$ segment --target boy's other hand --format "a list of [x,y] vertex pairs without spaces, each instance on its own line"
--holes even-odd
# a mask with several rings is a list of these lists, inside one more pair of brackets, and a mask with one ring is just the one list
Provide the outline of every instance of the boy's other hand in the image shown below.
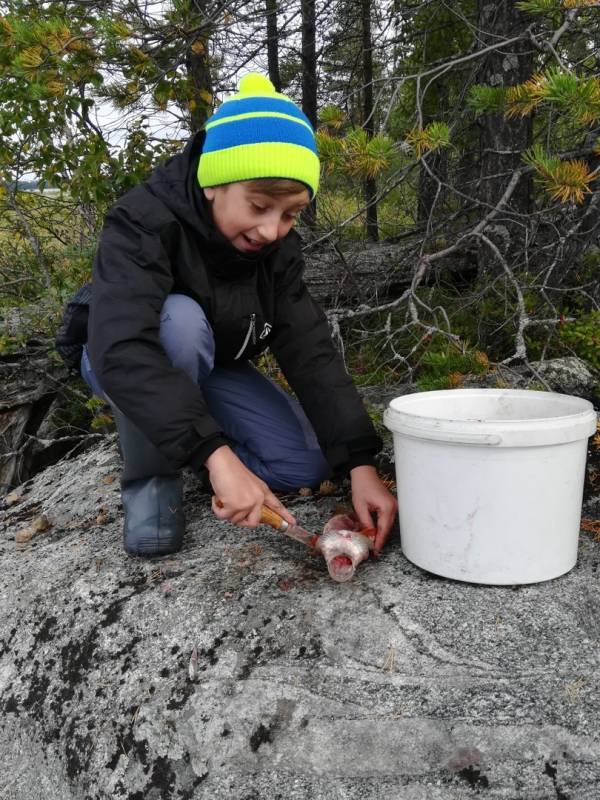
[[397,514],[398,507],[396,499],[383,484],[373,466],[364,465],[353,468],[350,472],[352,495],[352,501],[356,514],[364,527],[375,527],[372,516],[372,511],[377,513],[377,531],[374,548],[376,556],[386,542]]
[[[209,478],[215,494],[212,500],[212,508],[216,517],[240,526],[254,528],[260,523],[261,509],[264,504],[275,511],[290,524],[296,524],[296,520],[269,489],[268,485],[247,468],[229,447],[224,445],[213,452],[204,463],[209,473]],[[216,505],[218,499],[221,505]]]

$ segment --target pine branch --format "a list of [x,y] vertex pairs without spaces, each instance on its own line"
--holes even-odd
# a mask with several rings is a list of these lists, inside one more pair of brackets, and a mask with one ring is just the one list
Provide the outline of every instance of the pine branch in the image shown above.
[[591,193],[590,184],[598,177],[590,171],[585,161],[579,159],[563,160],[557,156],[550,156],[541,145],[535,145],[523,154],[523,160],[537,171],[538,179],[552,198],[563,203],[571,201],[579,204],[583,203],[585,194]]
[[406,141],[416,154],[417,158],[421,158],[424,153],[448,147],[450,146],[450,133],[449,126],[445,123],[438,121],[434,121],[424,128],[420,127],[413,128],[406,136]]
[[570,116],[580,125],[589,125],[600,117],[600,81],[597,77],[583,78],[572,72],[552,66],[543,73],[539,73],[523,83],[508,88],[506,94],[506,117],[526,116],[545,102],[558,108],[561,112]]

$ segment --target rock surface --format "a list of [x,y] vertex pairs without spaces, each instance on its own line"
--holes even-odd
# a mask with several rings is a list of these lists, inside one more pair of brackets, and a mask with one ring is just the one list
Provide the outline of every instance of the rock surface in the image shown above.
[[534,362],[533,366],[539,374],[551,387],[555,391],[578,396],[594,401],[600,397],[599,374],[578,357],[573,356],[547,360],[543,362]]
[[[416,568],[403,557],[397,530],[379,561],[362,564],[353,582],[333,584],[322,562],[267,528],[246,531],[215,520],[198,481],[190,476],[186,487],[188,531],[181,553],[149,561],[128,558],[121,549],[117,451],[113,436],[97,447],[43,471],[16,492],[17,500],[0,512],[0,799],[7,800],[166,800],[195,797],[216,800],[460,800],[477,796],[494,800],[587,800],[597,795],[600,778],[600,597],[597,586],[600,546],[589,532],[581,534],[578,564],[569,574],[550,582],[523,587],[488,587],[443,580]],[[342,496],[285,498],[302,524],[319,531]],[[30,540],[18,545],[15,535],[45,514],[47,520]]]

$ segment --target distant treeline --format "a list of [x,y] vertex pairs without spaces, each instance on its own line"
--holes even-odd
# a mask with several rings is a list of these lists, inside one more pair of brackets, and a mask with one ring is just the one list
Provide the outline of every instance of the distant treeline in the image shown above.
[[35,180],[31,180],[29,181],[19,181],[10,183],[9,186],[10,190],[15,189],[22,191],[30,191],[38,189],[38,182]]

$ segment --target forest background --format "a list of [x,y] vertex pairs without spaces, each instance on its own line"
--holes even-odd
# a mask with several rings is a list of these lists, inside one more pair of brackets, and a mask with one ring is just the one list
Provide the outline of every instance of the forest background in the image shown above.
[[356,381],[367,384],[417,380],[423,389],[459,386],[466,374],[486,372],[494,364],[523,365],[573,353],[600,369],[600,180],[600,4],[571,0],[422,0],[300,0],[255,2],[191,0],[75,0],[71,2],[12,0],[0,3],[0,351],[14,355],[32,342],[52,342],[65,302],[88,278],[103,217],[110,204],[184,144],[249,70],[260,70],[300,105],[316,128],[323,172],[321,193],[301,224],[308,262],[319,257],[344,288],[325,297],[332,328]]

